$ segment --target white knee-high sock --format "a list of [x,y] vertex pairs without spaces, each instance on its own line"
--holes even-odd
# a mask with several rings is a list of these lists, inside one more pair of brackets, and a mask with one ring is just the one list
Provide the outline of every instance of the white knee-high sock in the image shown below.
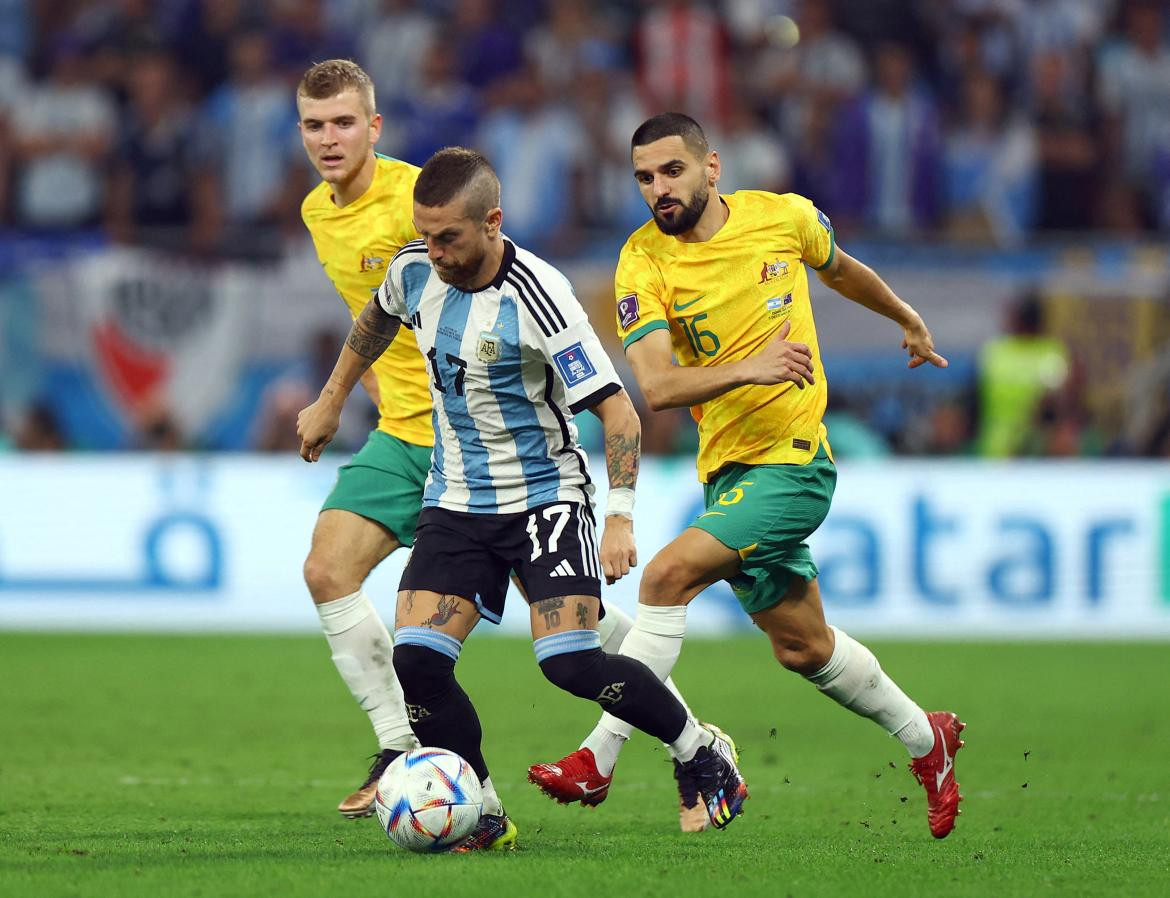
[[418,745],[407,718],[403,694],[392,665],[393,645],[391,637],[364,591],[360,591],[316,606],[335,666],[361,708],[367,713],[381,749],[410,750]]
[[[580,747],[589,749],[593,752],[599,772],[606,776],[611,775],[622,747],[634,730],[632,725],[608,713],[603,713],[599,722],[582,743]],[[634,621],[628,614],[612,605],[606,605],[606,615],[599,623],[598,628],[602,641],[602,650],[608,653],[620,653],[624,641],[634,626]],[[687,709],[688,718],[693,719],[693,714],[671,677],[667,677],[663,683]]]
[[924,711],[915,703],[885,674],[876,658],[866,647],[835,627],[831,627],[835,636],[834,649],[829,661],[822,669],[807,677],[820,691],[851,711],[874,721],[888,733],[899,738],[915,758],[927,754],[934,745],[934,737]]

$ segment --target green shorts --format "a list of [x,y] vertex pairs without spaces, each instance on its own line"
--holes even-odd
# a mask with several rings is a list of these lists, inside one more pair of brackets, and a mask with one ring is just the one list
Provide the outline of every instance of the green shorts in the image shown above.
[[836,482],[836,468],[822,447],[808,464],[749,465],[734,463],[723,466],[704,487],[706,510],[691,525],[707,532],[741,556],[741,571],[728,582],[745,611],[750,614],[775,606],[782,600],[793,576],[812,581],[818,574],[806,541],[827,516]]
[[382,524],[405,546],[411,547],[421,507],[424,485],[430,469],[432,448],[406,442],[376,429],[349,463],[341,467],[334,487],[322,506],[322,510],[337,509],[348,511]]

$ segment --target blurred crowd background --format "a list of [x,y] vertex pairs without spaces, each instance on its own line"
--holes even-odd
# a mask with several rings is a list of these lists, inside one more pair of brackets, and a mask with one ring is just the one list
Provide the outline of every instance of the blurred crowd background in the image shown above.
[[[847,318],[822,333],[830,387],[830,438],[840,455],[1170,456],[1170,318],[1164,242],[1170,227],[1170,13],[1165,2],[1099,0],[367,0],[0,0],[0,443],[14,450],[129,448],[291,449],[295,412],[325,378],[348,325],[324,278],[303,274],[316,262],[299,217],[300,201],[316,180],[299,143],[293,91],[306,66],[329,57],[353,57],[371,73],[386,122],[379,151],[419,164],[442,145],[469,144],[484,150],[501,174],[508,235],[565,266],[607,340],[612,336],[612,270],[621,241],[648,216],[629,172],[629,135],[649,113],[682,109],[704,123],[724,165],[722,191],[750,188],[803,193],[831,216],[840,243],[879,269],[927,318],[951,370],[905,374],[895,334]],[[145,370],[169,352],[156,318],[173,328],[214,314],[244,333],[239,353],[172,363],[188,370],[179,388]],[[683,412],[645,416],[648,451],[686,452],[695,432]],[[183,409],[217,365],[230,384],[194,418]],[[359,444],[370,417],[361,407],[342,438]],[[868,327],[869,344],[848,334]]]

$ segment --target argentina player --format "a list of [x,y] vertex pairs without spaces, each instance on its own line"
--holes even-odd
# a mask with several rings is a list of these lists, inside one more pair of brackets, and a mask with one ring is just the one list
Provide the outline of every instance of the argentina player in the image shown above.
[[[447,748],[465,757],[490,788],[477,712],[453,676],[463,642],[481,618],[499,622],[510,570],[515,572],[528,600],[537,661],[548,680],[664,742],[678,762],[693,773],[708,807],[722,807],[716,826],[730,822],[748,794],[729,744],[713,731],[696,724],[676,697],[639,661],[602,652],[598,632],[601,575],[613,583],[636,563],[632,524],[633,495],[639,459],[640,425],[632,405],[566,279],[554,268],[502,236],[498,178],[485,158],[471,150],[449,147],[429,159],[414,187],[414,223],[422,239],[406,244],[393,259],[381,289],[355,322],[336,366],[318,401],[302,412],[298,423],[302,457],[315,461],[336,431],[340,407],[365,370],[388,346],[402,324],[411,328],[430,371],[435,448],[410,561],[403,576],[397,604],[394,661],[415,733],[423,745]],[[587,409],[599,416],[605,431],[610,492],[604,531],[598,548],[591,498],[593,489],[585,455],[578,444],[573,415]],[[493,789],[487,788],[482,822],[465,849],[514,844],[515,830]]]

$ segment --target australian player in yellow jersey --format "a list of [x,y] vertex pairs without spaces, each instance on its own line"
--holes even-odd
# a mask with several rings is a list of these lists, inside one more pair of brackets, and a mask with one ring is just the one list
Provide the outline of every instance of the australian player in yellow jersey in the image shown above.
[[[417,744],[408,721],[402,691],[392,666],[391,636],[362,587],[371,570],[400,546],[412,546],[433,446],[432,408],[426,368],[410,330],[402,327],[388,349],[368,370],[361,382],[379,409],[379,423],[362,449],[342,468],[317,520],[303,573],[339,673],[370,720],[380,747],[362,785],[340,803],[338,810],[347,817],[370,816],[377,780],[396,756]],[[418,236],[413,224],[413,191],[419,168],[374,153],[381,127],[371,80],[359,66],[348,60],[327,60],[308,69],[297,88],[297,100],[303,146],[323,181],[305,198],[301,212],[325,271],[355,320],[385,279],[387,265],[400,248]],[[616,652],[634,623],[621,609],[608,608],[598,627],[605,651]],[[510,822],[489,847],[502,848],[515,844],[516,829]],[[485,786],[485,809],[492,814],[499,802],[489,781]],[[615,720],[610,738],[622,740],[629,734],[629,725]],[[665,684],[681,699],[671,680]]]
[[[371,722],[380,747],[365,782],[338,806],[342,815],[354,817],[370,815],[378,778],[395,756],[418,745],[407,718],[402,692],[392,668],[392,639],[362,586],[369,573],[400,545],[411,546],[433,442],[428,377],[410,331],[403,329],[385,354],[363,377],[363,385],[379,409],[379,421],[364,447],[342,468],[317,520],[303,573],[339,673]],[[412,190],[419,170],[415,166],[376,155],[373,148],[380,135],[382,120],[375,110],[373,84],[362,68],[346,60],[330,60],[309,68],[297,88],[299,127],[307,155],[323,180],[302,203],[302,214],[325,272],[355,319],[381,284],[389,261],[402,246],[417,236],[412,223]]]
[[[704,486],[705,512],[651,560],[641,579],[636,623],[621,649],[666,677],[680,655],[688,602],[714,582],[727,579],[745,611],[769,638],[776,659],[847,709],[872,720],[907,746],[911,770],[927,792],[929,826],[934,837],[943,838],[953,829],[960,798],[952,764],[964,724],[951,712],[925,712],[891,680],[868,649],[825,621],[814,563],[806,541],[827,515],[837,475],[823,422],[827,389],[809,297],[806,267],[814,270],[825,285],[899,325],[911,369],[927,363],[946,368],[922,319],[876,273],[836,246],[830,219],[803,196],[753,191],[719,195],[720,162],[697,121],[673,112],[653,117],[640,126],[631,140],[634,175],[654,218],[631,236],[621,252],[616,275],[617,324],[631,369],[652,409],[689,407],[699,427],[698,475]],[[620,743],[610,753],[592,753],[595,769],[573,771],[593,787],[609,784]],[[561,788],[555,777],[538,779],[546,793]],[[693,786],[680,779],[680,793],[697,797]]]

